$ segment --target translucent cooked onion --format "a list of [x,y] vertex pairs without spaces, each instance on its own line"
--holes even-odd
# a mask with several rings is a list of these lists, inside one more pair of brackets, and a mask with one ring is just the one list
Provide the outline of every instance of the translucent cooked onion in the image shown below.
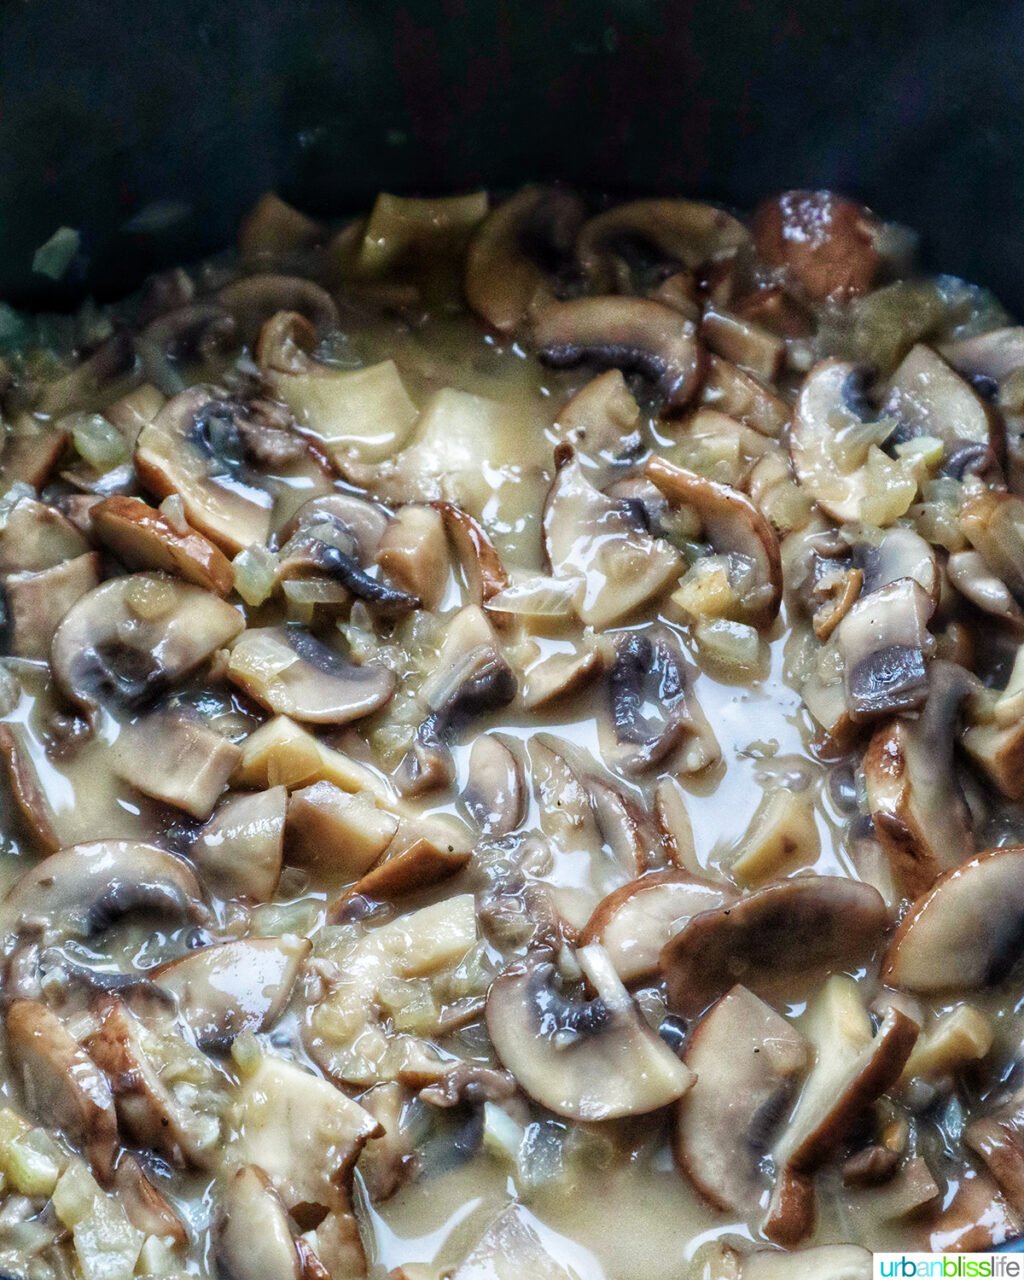
[[277,556],[265,547],[253,545],[240,552],[233,561],[236,591],[248,605],[256,606],[265,603],[273,593],[278,560]]
[[83,414],[75,414],[70,426],[75,448],[81,457],[97,471],[103,473],[123,464],[128,460],[129,451],[126,439],[116,427],[100,414]]

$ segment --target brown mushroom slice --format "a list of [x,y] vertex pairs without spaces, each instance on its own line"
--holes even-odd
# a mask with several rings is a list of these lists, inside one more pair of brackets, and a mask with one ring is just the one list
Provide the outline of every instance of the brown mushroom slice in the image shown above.
[[785,343],[781,337],[751,320],[740,315],[709,305],[704,312],[701,324],[701,335],[710,350],[725,359],[748,370],[754,375],[770,383],[779,375],[785,355]]
[[39,491],[46,485],[67,449],[70,437],[68,432],[57,428],[48,423],[44,426],[28,415],[23,415],[22,419],[6,437],[0,450],[0,493],[5,493],[15,484],[26,484]]
[[183,1221],[167,1198],[147,1175],[139,1159],[132,1153],[122,1150],[115,1169],[113,1183],[115,1192],[133,1226],[147,1236],[163,1237],[177,1247],[186,1246],[189,1236]]
[[170,399],[151,424],[143,428],[138,439],[133,460],[142,481],[161,498],[179,495],[188,523],[232,556],[252,544],[265,545],[270,532],[273,501],[268,492],[238,477],[236,416],[239,408],[212,389],[200,386],[188,389]]
[[203,947],[150,971],[152,982],[175,996],[178,1014],[201,1049],[223,1048],[244,1031],[261,1032],[272,1026],[286,1006],[303,963],[311,951],[309,939],[287,935],[282,937],[248,938]]
[[220,1124],[216,1117],[180,1099],[163,1080],[151,1051],[156,1045],[148,1030],[119,998],[106,998],[96,1009],[97,1028],[87,1037],[86,1046],[92,1059],[106,1073],[114,1096],[119,1122],[131,1140],[162,1155],[177,1167],[208,1168],[216,1162],[220,1148]]
[[601,947],[592,944],[577,953],[578,962],[597,993],[592,1000],[573,1000],[556,990],[554,964],[535,959],[508,969],[492,984],[487,1002],[487,1027],[498,1057],[528,1095],[560,1116],[588,1122],[649,1113],[679,1098],[693,1084],[693,1074],[648,1027]]
[[756,1217],[767,1185],[763,1167],[776,1129],[809,1063],[810,1047],[799,1030],[743,986],[735,986],[710,1009],[694,1030],[684,1057],[697,1082],[678,1102],[674,1134],[675,1159],[707,1201],[717,1209]]
[[800,1028],[814,1048],[814,1062],[785,1129],[772,1151],[776,1167],[808,1175],[829,1159],[867,1107],[896,1082],[918,1036],[918,1024],[897,1008],[891,1007],[876,1032],[862,1003],[857,983],[844,975],[832,975],[810,1005]]
[[229,594],[233,588],[234,578],[230,562],[214,544],[186,524],[177,525],[161,511],[134,497],[114,496],[100,501],[91,508],[92,527],[98,539],[130,570],[149,569],[165,571],[222,596]]
[[494,544],[480,523],[472,516],[453,503],[440,501],[433,504],[441,514],[446,529],[464,573],[468,589],[470,602],[481,605],[486,603],[509,585],[509,577]]
[[785,268],[811,299],[845,299],[866,293],[874,283],[882,262],[878,246],[880,223],[866,207],[828,191],[792,190],[761,203],[753,215],[752,230],[757,253],[769,266]]
[[275,259],[310,248],[320,243],[324,234],[323,226],[292,206],[271,190],[261,196],[240,222],[237,238],[238,249],[243,261],[250,262],[264,258]]
[[767,437],[778,438],[789,421],[792,414],[787,403],[754,375],[715,354],[709,354],[706,363],[706,369],[699,396],[700,403],[733,419]]
[[556,456],[558,470],[545,503],[543,523],[545,553],[553,576],[577,583],[577,612],[586,624],[602,630],[626,618],[665,591],[684,569],[682,556],[664,540],[652,538],[627,505],[611,499],[592,486],[570,450]]
[[712,728],[692,692],[693,672],[683,657],[677,642],[667,630],[649,633],[629,632],[619,637],[609,675],[609,729],[603,719],[599,722],[606,757],[634,776],[671,763],[675,772],[699,773],[720,758],[720,748]]
[[[867,519],[870,524],[886,524],[906,512],[917,494],[917,480],[905,471],[899,460],[888,459],[876,447],[893,431],[892,420],[873,421],[863,401],[864,373],[858,366],[830,358],[816,365],[806,377],[797,400],[789,439],[790,455],[798,481],[828,515],[840,522]],[[876,462],[876,473],[872,474],[872,459]]]
[[862,588],[865,596],[902,579],[910,579],[916,582],[931,600],[937,605],[941,588],[941,572],[935,550],[922,536],[907,526],[895,525],[882,531],[875,540],[855,542],[853,549],[854,564],[863,572]]
[[568,191],[555,187],[527,186],[492,210],[477,229],[466,256],[465,291],[470,307],[500,333],[515,333],[538,303],[550,301],[552,292],[545,263],[570,260],[575,236],[584,216],[582,202]]
[[769,627],[777,616],[782,594],[782,570],[778,538],[773,528],[746,496],[737,490],[671,464],[661,457],[653,457],[647,463],[645,473],[672,503],[681,503],[693,509],[700,519],[705,536],[718,553],[740,558],[754,567],[755,583],[741,600],[743,620],[760,628]]
[[58,817],[37,770],[30,747],[31,738],[24,725],[0,723],[0,753],[12,797],[23,821],[40,849],[47,854],[55,853],[62,845],[57,833]]
[[1014,1210],[1024,1214],[1024,1100],[1019,1089],[1005,1102],[990,1113],[971,1119],[964,1133],[964,1142],[982,1159]]
[[60,624],[75,603],[100,585],[100,556],[91,552],[56,566],[36,572],[11,574],[4,582],[3,591],[7,613],[9,649],[12,654],[23,658],[44,659],[49,656],[53,638]]
[[364,793],[349,794],[330,781],[320,780],[307,787],[294,791],[288,801],[286,834],[289,859],[322,872],[338,873],[348,879],[358,879],[381,857],[396,834],[399,824],[396,816],[375,805],[373,797]]
[[252,343],[265,321],[277,312],[295,312],[305,317],[322,336],[339,328],[339,316],[337,307],[330,295],[323,287],[308,279],[272,273],[257,273],[234,281],[220,288],[215,300],[236,319],[242,341]]
[[948,452],[966,441],[998,447],[997,424],[992,410],[971,386],[932,348],[918,343],[906,355],[890,379],[883,397],[883,412],[895,418],[915,435],[927,435],[941,439]]
[[383,1127],[361,1106],[329,1082],[280,1057],[266,1055],[241,1084],[238,1097],[239,1133],[234,1145],[238,1158],[264,1169],[289,1212],[323,1216],[323,1210],[347,1208],[346,1188],[355,1160],[368,1139],[382,1135]]
[[46,1125],[59,1127],[70,1140],[86,1152],[99,1178],[105,1182],[111,1177],[118,1138],[114,1101],[107,1080],[61,1021],[44,1005],[35,1001],[16,999],[7,1007],[5,1028],[11,1064],[21,1081],[28,1107]]
[[928,659],[935,644],[926,627],[934,609],[934,602],[912,578],[902,578],[867,595],[862,594],[836,628],[835,641],[843,666],[846,705],[852,720],[858,724],[921,707],[929,694]]
[[890,916],[881,895],[871,886],[840,877],[803,875],[761,888],[733,903],[696,915],[662,947],[660,967],[667,982],[669,1008],[685,1016],[697,1016],[739,978],[758,995],[771,991],[778,985],[807,978],[822,968],[836,969],[863,961],[879,945]]
[[204,880],[221,896],[263,902],[272,899],[281,874],[285,820],[288,797],[284,786],[278,785],[259,792],[229,794],[217,807],[212,817],[198,833],[188,852]]
[[150,574],[136,574],[111,579],[81,598],[66,615],[54,637],[51,652],[52,673],[64,694],[77,705],[92,712],[108,699],[133,705],[155,696],[189,675],[242,630],[245,622],[238,611],[211,593],[171,578]]
[[959,518],[961,528],[974,548],[979,552],[993,574],[1004,583],[1018,603],[1024,603],[1024,500],[1012,494],[985,490],[968,496],[961,508]]
[[114,771],[121,778],[143,794],[172,806],[200,820],[208,819],[242,757],[241,749],[194,715],[159,709],[123,726],[111,753]]
[[187,862],[153,845],[124,841],[103,841],[77,845],[53,854],[22,874],[3,898],[0,911],[7,932],[37,931],[43,941],[96,934],[120,916],[139,911],[155,911],[199,924],[210,919],[198,883]]
[[993,1247],[1020,1238],[1023,1225],[1021,1218],[1005,1200],[995,1182],[986,1174],[968,1165],[963,1168],[951,1200],[925,1219],[926,1244],[934,1252],[992,1251]]
[[355,666],[303,627],[293,625],[246,629],[231,649],[226,675],[265,708],[303,722],[318,724],[345,724],[374,712],[389,702],[397,682],[393,673],[378,663]]
[[942,875],[928,892],[914,903],[894,936],[885,957],[882,972],[883,981],[900,988],[922,994],[975,990],[1001,981],[1019,957],[1024,895],[1024,846],[1009,846],[983,852]]
[[55,508],[24,495],[8,505],[9,499],[4,499],[3,517],[0,521],[0,575],[19,572],[40,572],[86,554],[90,550],[89,545],[78,529]]
[[904,892],[914,897],[929,888],[939,874],[961,863],[974,852],[973,822],[955,767],[954,751],[959,713],[964,702],[977,687],[976,679],[957,665],[936,659],[930,669],[928,699],[918,717],[900,716],[876,732],[864,756],[863,767],[868,805],[876,837],[885,851],[895,878]]
[[696,392],[701,377],[702,351],[693,323],[667,305],[647,299],[608,296],[549,303],[536,312],[531,323],[531,342],[543,362],[558,368],[586,363],[640,373],[654,384],[668,414],[679,413]]
[[520,760],[503,739],[491,733],[483,733],[476,739],[470,751],[467,780],[461,796],[461,805],[482,833],[491,836],[504,836],[517,828],[525,815],[527,799]]
[[603,947],[621,980],[626,984],[658,973],[660,952],[668,939],[692,917],[706,911],[716,909],[735,900],[738,894],[731,887],[712,883],[677,869],[669,869],[644,875],[614,890],[601,901],[580,935],[580,944],[598,943]]
[[287,1212],[266,1174],[258,1166],[247,1164],[230,1173],[221,1197],[220,1213],[216,1229],[216,1256],[227,1280],[306,1280]]
[[439,846],[426,838],[417,838],[406,848],[384,858],[361,877],[330,911],[331,919],[338,919],[349,899],[357,896],[370,900],[390,901],[431,887],[455,875],[466,867],[471,857],[471,851]]

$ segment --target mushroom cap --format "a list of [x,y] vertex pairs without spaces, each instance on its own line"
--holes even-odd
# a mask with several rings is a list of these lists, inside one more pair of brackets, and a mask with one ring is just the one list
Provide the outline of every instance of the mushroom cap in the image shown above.
[[106,928],[116,918],[135,911],[156,911],[202,924],[210,919],[198,881],[185,861],[153,845],[126,841],[101,841],[73,846],[50,855],[17,879],[0,904],[6,935],[28,930],[41,932],[44,938],[53,942],[69,936],[89,936]]
[[91,711],[109,699],[134,706],[155,696],[187,676],[244,629],[244,620],[237,610],[213,594],[173,578],[156,574],[134,574],[110,579],[81,598],[65,616],[54,637],[51,650],[51,669],[60,689],[73,703]]
[[742,986],[736,986],[707,1012],[691,1036],[684,1061],[696,1076],[696,1084],[677,1103],[674,1145],[677,1162],[705,1198],[718,1209],[756,1216],[766,1184],[762,1166],[778,1122],[808,1064],[811,1048],[797,1028]]
[[163,513],[137,498],[115,494],[98,502],[91,509],[92,527],[97,537],[129,570],[158,570],[168,572],[223,597],[233,590],[234,578],[231,564],[218,547],[201,534],[187,528],[183,531],[174,525]]
[[718,553],[738,556],[753,566],[756,574],[756,584],[743,599],[744,620],[759,628],[769,627],[777,616],[782,596],[782,568],[778,537],[773,527],[746,495],[736,489],[671,464],[659,457],[651,457],[644,472],[670,501],[691,507],[701,520],[706,538]]
[[581,946],[595,942],[603,946],[622,981],[628,983],[657,973],[661,950],[670,937],[692,917],[735,900],[738,895],[731,887],[702,880],[681,870],[669,869],[641,876],[614,890],[600,902],[580,935]]
[[871,288],[881,264],[876,238],[879,227],[877,219],[864,206],[828,191],[792,190],[761,203],[751,221],[757,254],[770,266],[785,268],[794,282],[812,299],[847,298],[865,293]]
[[219,290],[215,300],[236,320],[242,342],[253,342],[265,321],[278,312],[293,312],[304,316],[321,335],[337,329],[340,321],[337,307],[332,297],[323,287],[308,279],[267,272],[243,277],[228,284]]
[[229,678],[267,709],[300,721],[321,724],[345,724],[376,711],[391,698],[397,681],[393,673],[380,664],[354,665],[302,627],[290,624],[266,628],[249,628],[242,633],[232,649],[227,672]]
[[882,979],[889,984],[923,994],[975,990],[1001,980],[1017,960],[1024,923],[1024,846],[1016,845],[985,851],[942,875],[927,892],[914,903],[894,935],[883,962]]
[[775,985],[814,973],[820,966],[833,969],[864,960],[877,948],[888,922],[888,911],[880,894],[869,885],[839,877],[803,875],[767,886],[735,902],[695,916],[663,946],[659,964],[667,983],[669,1008],[685,1016],[696,1016],[739,978],[755,992],[771,991]]
[[280,937],[239,939],[200,948],[149,972],[153,982],[176,997],[178,1015],[192,1033],[199,1048],[224,1047],[244,1031],[261,1032],[274,1023],[286,1005],[301,968],[312,947],[308,939],[287,935]]
[[662,1040],[648,1027],[600,948],[592,946],[578,953],[582,966],[589,967],[599,993],[594,1000],[573,1001],[555,990],[555,969],[551,961],[536,958],[509,968],[492,983],[487,1002],[487,1027],[498,1057],[528,1095],[557,1114],[580,1121],[596,1121],[651,1112],[679,1098],[693,1082],[693,1075]]
[[585,362],[640,373],[654,384],[668,414],[680,412],[697,391],[703,367],[703,351],[693,323],[668,306],[649,299],[604,296],[582,298],[564,302],[551,302],[535,312],[531,326],[531,340],[541,360],[556,367],[574,366]]
[[154,420],[140,432],[135,451],[135,467],[142,481],[161,498],[179,494],[189,523],[231,556],[253,544],[265,545],[270,532],[273,501],[269,493],[235,474],[238,469],[237,458],[221,458],[221,436],[230,437],[238,407],[212,388],[199,386],[181,392],[165,404]]

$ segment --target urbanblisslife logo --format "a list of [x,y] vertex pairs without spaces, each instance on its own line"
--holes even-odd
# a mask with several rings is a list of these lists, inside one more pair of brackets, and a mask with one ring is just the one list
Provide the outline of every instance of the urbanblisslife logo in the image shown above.
[[917,1253],[874,1253],[873,1258],[873,1280],[976,1280],[1014,1278],[1024,1279],[1024,1254],[978,1253],[942,1254],[921,1252]]

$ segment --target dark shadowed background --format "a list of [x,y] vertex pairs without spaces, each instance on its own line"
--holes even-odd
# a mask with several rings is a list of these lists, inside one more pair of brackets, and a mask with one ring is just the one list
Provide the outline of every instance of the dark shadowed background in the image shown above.
[[[698,194],[743,207],[784,186],[841,187],[922,231],[929,263],[992,286],[1008,304],[1024,310],[1024,145],[1024,5],[938,0],[254,0],[0,0],[0,296],[10,301],[66,306],[84,291],[115,294],[157,265],[194,256],[229,241],[241,210],[268,186],[317,214],[343,214],[363,207],[377,190],[429,193],[557,177],[601,190]],[[83,259],[61,286],[31,272],[33,250],[63,223],[82,231]]]

